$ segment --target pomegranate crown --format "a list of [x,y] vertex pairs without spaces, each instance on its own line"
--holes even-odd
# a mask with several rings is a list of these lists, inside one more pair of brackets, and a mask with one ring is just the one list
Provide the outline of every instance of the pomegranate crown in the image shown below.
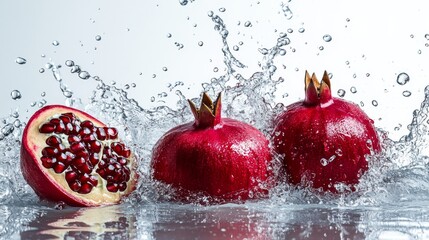
[[321,82],[319,82],[314,72],[310,78],[308,71],[306,71],[305,76],[305,98],[304,103],[307,105],[316,105],[320,104],[322,106],[326,106],[333,102],[332,101],[331,88],[330,79],[326,70],[324,73]]
[[200,109],[198,109],[192,101],[188,100],[191,110],[195,118],[195,126],[203,128],[208,127],[213,127],[220,123],[221,117],[221,93],[219,93],[217,99],[213,102],[206,92],[203,93]]

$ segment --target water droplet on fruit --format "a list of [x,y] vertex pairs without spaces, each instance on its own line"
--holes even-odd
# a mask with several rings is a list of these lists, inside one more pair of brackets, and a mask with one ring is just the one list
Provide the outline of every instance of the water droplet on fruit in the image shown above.
[[13,100],[16,100],[21,98],[21,94],[20,91],[16,90],[12,90],[14,91],[11,91],[11,96]]
[[21,65],[26,63],[27,61],[27,60],[21,57],[17,57],[15,61],[16,63],[21,64]]
[[337,92],[337,93],[339,97],[344,97],[346,92],[345,90],[341,89],[340,88]]
[[409,82],[410,78],[408,74],[404,72],[403,72],[399,74],[397,78],[397,83],[400,85],[404,85]]
[[332,39],[331,35],[327,34],[323,36],[323,40],[326,42],[330,42]]
[[411,92],[407,90],[403,91],[402,95],[405,97],[407,97],[411,96]]
[[101,36],[100,35],[96,35],[95,38],[96,41],[100,41],[101,40]]
[[322,158],[321,157],[320,162],[322,166],[327,166],[328,164],[328,160],[324,158]]

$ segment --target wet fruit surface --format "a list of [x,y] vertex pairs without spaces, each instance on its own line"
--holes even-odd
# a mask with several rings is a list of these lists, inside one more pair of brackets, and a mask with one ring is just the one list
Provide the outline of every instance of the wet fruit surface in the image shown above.
[[154,179],[170,184],[179,190],[179,200],[186,200],[188,190],[192,194],[201,193],[205,196],[213,197],[216,201],[234,201],[260,197],[266,193],[266,185],[264,185],[269,173],[268,164],[271,158],[267,140],[259,130],[245,123],[226,118],[222,119],[220,115],[221,110],[220,95],[216,101],[212,102],[208,96],[204,94],[200,110],[190,101],[191,109],[195,117],[195,121],[175,127],[166,133],[156,144],[153,151],[152,161],[153,175]]
[[273,135],[273,140],[276,151],[284,157],[283,164],[288,182],[297,185],[309,186],[333,192],[343,191],[347,189],[353,190],[353,185],[359,182],[360,177],[368,168],[368,162],[366,156],[380,151],[380,143],[372,120],[355,104],[331,96],[330,81],[326,71],[320,84],[314,74],[311,78],[306,72],[306,93],[305,100],[288,106],[285,112],[279,115],[275,121],[275,129]]
[[116,128],[108,127],[89,115],[79,110],[57,105],[45,107],[36,112],[29,121],[24,131],[21,152],[21,165],[24,177],[41,198],[54,201],[63,201],[71,205],[81,205],[85,206],[100,205],[117,203],[123,196],[128,194],[134,189],[137,176],[135,172],[135,161],[130,149],[118,138],[118,132]]

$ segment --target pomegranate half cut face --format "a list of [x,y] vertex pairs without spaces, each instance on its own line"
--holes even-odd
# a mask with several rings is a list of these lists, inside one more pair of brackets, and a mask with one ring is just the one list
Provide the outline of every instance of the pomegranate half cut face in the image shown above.
[[21,166],[24,178],[41,198],[52,201],[62,201],[69,205],[80,206],[93,206],[113,204],[118,203],[122,197],[130,194],[135,188],[137,180],[135,157],[131,151],[118,137],[117,129],[109,127],[86,113],[73,108],[57,105],[43,107],[33,115],[28,122],[23,134],[21,153]]

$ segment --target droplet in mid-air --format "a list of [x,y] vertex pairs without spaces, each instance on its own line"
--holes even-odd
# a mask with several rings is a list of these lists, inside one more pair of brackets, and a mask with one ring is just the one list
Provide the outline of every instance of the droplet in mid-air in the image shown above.
[[407,97],[411,96],[411,92],[407,90],[403,91],[402,95],[405,97]]
[[66,60],[65,65],[69,67],[75,66],[74,65],[74,61],[70,60]]
[[301,33],[305,32],[305,28],[302,27],[298,29],[298,32]]
[[344,97],[346,92],[344,91],[346,90],[340,89],[337,91],[338,96],[340,97]]
[[45,71],[45,69],[44,68],[40,68],[39,71],[39,73],[44,73]]
[[246,21],[244,24],[245,27],[251,27],[252,25],[253,24],[249,21]]
[[327,34],[323,36],[323,40],[326,42],[330,42],[332,39],[331,35]]
[[378,106],[378,103],[375,99],[374,101],[373,99],[372,104],[374,107]]
[[188,4],[188,0],[179,0],[179,3],[183,6],[187,5]]
[[28,61],[26,59],[21,57],[17,57],[15,61],[16,63],[21,64],[21,65],[26,63]]
[[11,96],[13,100],[16,100],[21,98],[21,94],[20,91],[16,90],[12,90],[14,91],[11,91]]
[[101,36],[100,35],[96,35],[95,38],[96,41],[100,41],[101,40]]
[[399,74],[397,78],[397,83],[400,85],[404,85],[409,82],[410,78],[408,74],[404,72],[403,72]]
[[59,41],[55,40],[52,42],[52,45],[57,46],[60,44]]
[[350,88],[350,92],[353,93],[353,94],[357,92],[356,86],[355,88],[354,86]]
[[82,79],[85,80],[89,79],[90,78],[90,74],[86,71],[81,71],[78,76]]
[[204,45],[203,41],[199,41],[198,44],[199,46],[203,46]]

